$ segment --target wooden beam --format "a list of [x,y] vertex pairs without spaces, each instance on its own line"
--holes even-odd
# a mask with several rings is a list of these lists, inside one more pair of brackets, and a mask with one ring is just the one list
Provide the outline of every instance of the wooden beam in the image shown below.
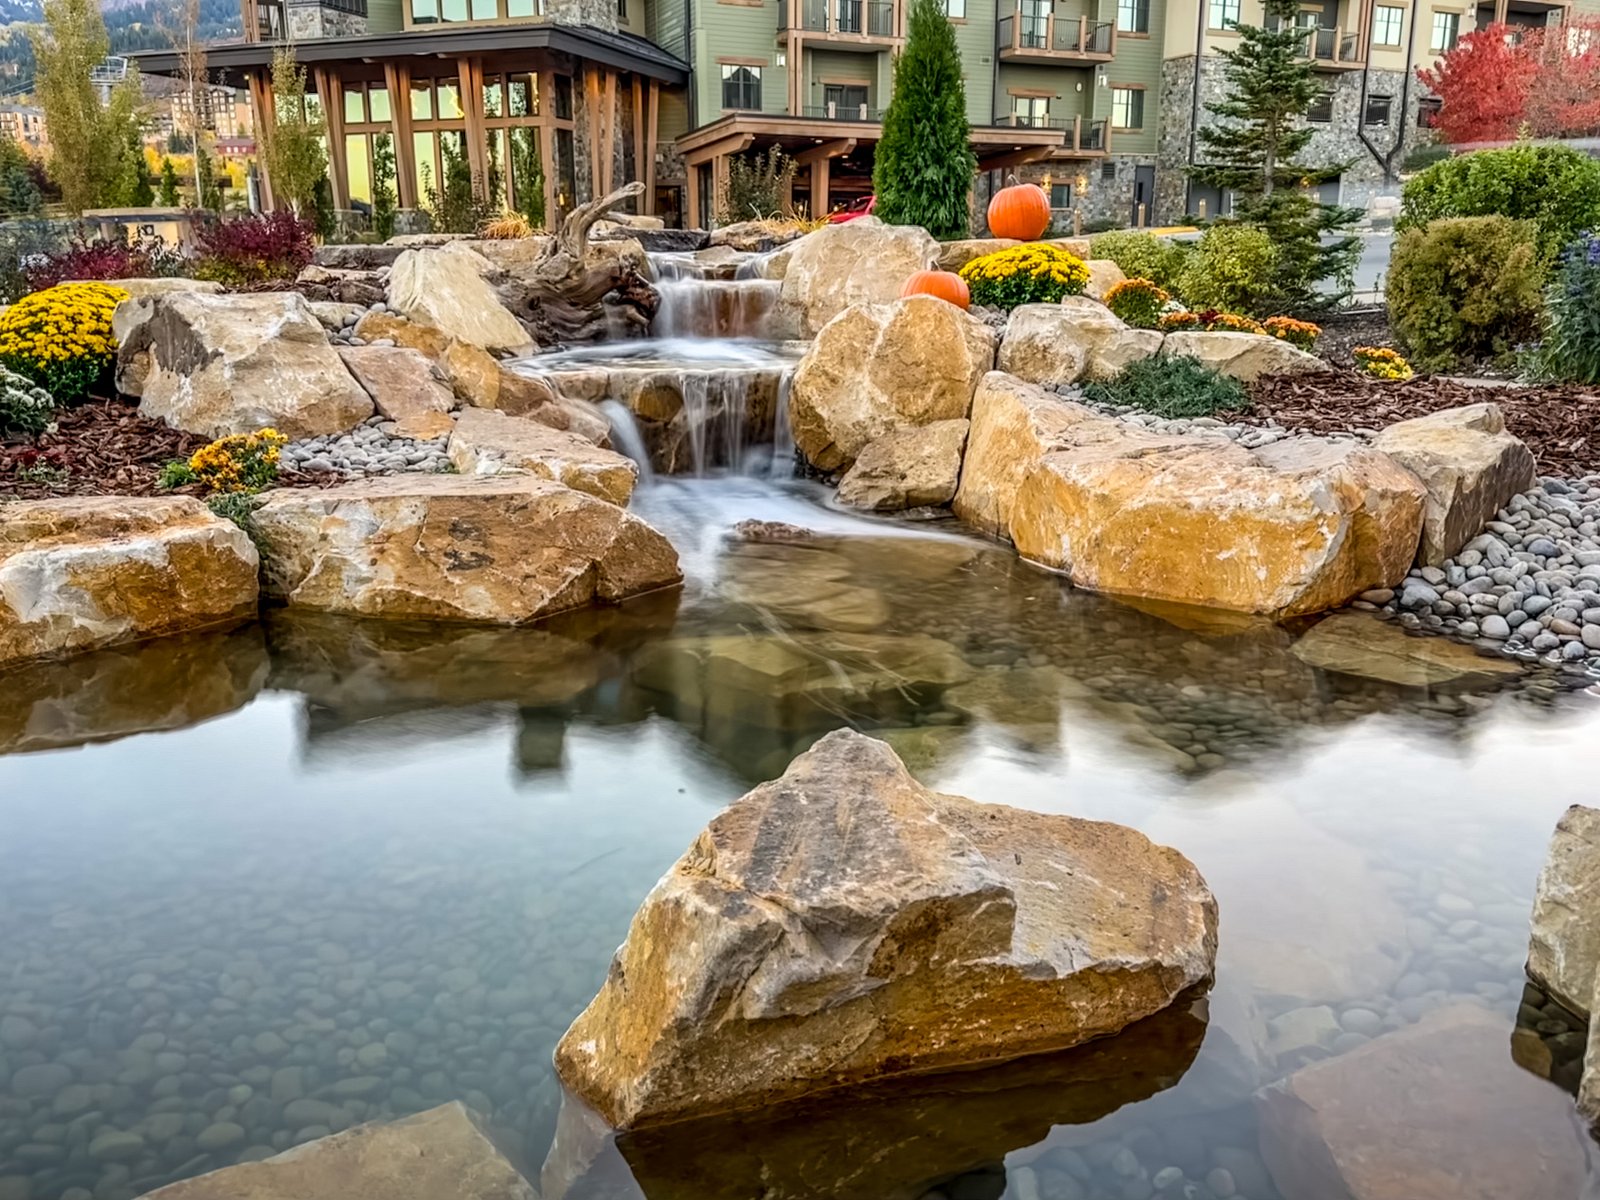
[[[639,74],[633,73],[629,77],[632,121],[633,171],[633,178],[642,181],[644,177],[645,127],[644,95],[643,80]],[[639,212],[647,211],[645,203],[641,202],[639,206]]]
[[[545,124],[537,128],[545,193],[546,228],[551,231],[556,230],[560,223],[558,185],[554,147],[556,132],[554,125]],[[554,113],[554,92],[553,75],[549,72],[540,72],[537,77],[540,94],[539,112],[544,113]]]
[[385,81],[390,100],[392,138],[396,170],[396,190],[399,207],[403,209],[415,209],[418,204],[409,97],[409,66],[404,63],[384,63]]
[[686,163],[686,196],[687,226],[692,229],[703,228],[701,216],[699,177],[700,167],[695,163]]
[[603,126],[605,131],[602,146],[600,185],[598,189],[599,194],[606,194],[613,190],[617,145],[618,147],[617,127],[618,72],[609,68],[605,73],[603,99]]
[[[257,139],[264,146],[276,124],[275,100],[265,68],[249,71],[248,87]],[[266,169],[264,156],[258,155],[259,175],[259,200],[263,211],[269,211],[274,207],[271,182]]]
[[980,158],[978,162],[978,172],[1002,170],[1039,161],[1050,156],[1055,147],[1044,146],[1022,148],[998,155]]
[[656,161],[658,149],[660,84],[656,79],[650,79],[648,87],[647,136],[642,179],[645,184],[644,203],[644,213],[654,215],[656,210]]
[[323,111],[326,130],[329,165],[329,180],[335,210],[349,210],[348,174],[345,149],[344,122],[341,80],[337,66],[318,66],[312,68],[312,77]]
[[825,216],[832,210],[829,202],[831,158],[822,157],[814,160],[810,165],[810,217],[816,219]]
[[470,57],[463,57],[457,60],[458,77],[469,165],[472,175],[473,193],[480,200],[493,199],[489,195],[488,164],[486,133],[482,108],[481,60]]
[[801,166],[807,166],[820,159],[828,159],[845,156],[856,149],[858,142],[857,138],[842,138],[820,144],[804,150],[793,156],[796,163]]
[[686,164],[697,166],[703,165],[719,157],[743,152],[754,143],[755,133],[734,133],[724,138],[684,154]]
[[586,65],[583,70],[583,90],[590,144],[589,185],[592,197],[602,194],[598,189],[601,179],[601,158],[603,151],[603,138],[600,122],[600,71]]

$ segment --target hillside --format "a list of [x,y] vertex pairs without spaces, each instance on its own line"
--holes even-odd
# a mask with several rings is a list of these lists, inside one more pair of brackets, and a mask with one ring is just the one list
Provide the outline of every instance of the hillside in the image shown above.
[[[175,26],[181,0],[105,0],[102,5],[114,53],[163,47],[172,41],[166,27]],[[26,26],[42,19],[42,4],[37,0],[0,0],[0,93],[15,94],[29,89],[34,71],[32,49],[25,33]],[[201,37],[207,41],[231,40],[242,36],[239,0],[201,0]]]

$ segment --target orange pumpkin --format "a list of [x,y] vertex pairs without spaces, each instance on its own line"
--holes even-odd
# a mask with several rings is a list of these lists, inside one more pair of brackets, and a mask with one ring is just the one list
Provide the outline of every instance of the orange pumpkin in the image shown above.
[[922,270],[909,277],[900,292],[901,298],[917,295],[927,295],[937,297],[964,309],[969,308],[970,296],[967,282],[956,273],[937,270]]
[[1036,184],[1013,184],[1000,189],[992,199],[987,210],[987,220],[991,237],[1033,241],[1043,236],[1051,221],[1051,211],[1048,197],[1043,189]]

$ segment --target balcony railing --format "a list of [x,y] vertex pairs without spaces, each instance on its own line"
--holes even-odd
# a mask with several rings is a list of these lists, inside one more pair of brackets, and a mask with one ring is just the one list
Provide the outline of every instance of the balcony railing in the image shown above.
[[1109,22],[1091,22],[1087,16],[1057,19],[1053,13],[1024,13],[1019,10],[999,19],[996,31],[996,46],[1001,55],[1054,55],[1063,57],[1110,58],[1114,52],[1114,25]]
[[779,0],[778,25],[779,30],[798,30],[815,33],[853,35],[880,38],[893,38],[896,31],[895,3],[891,0]]
[[1306,38],[1305,57],[1312,59],[1315,63],[1337,66],[1359,66],[1363,63],[1359,56],[1359,39],[1356,33],[1348,33],[1336,26],[1318,26],[1303,26],[1301,30]]
[[807,118],[846,122],[877,123],[882,120],[882,111],[872,108],[866,104],[853,105],[849,104],[830,103],[820,106],[811,106],[804,109],[803,115]]
[[1105,119],[1095,120],[1080,116],[1066,117],[1043,116],[1024,113],[1012,113],[997,116],[992,124],[1000,127],[1060,130],[1063,136],[1062,145],[1065,149],[1081,152],[1103,153],[1107,150],[1109,122]]

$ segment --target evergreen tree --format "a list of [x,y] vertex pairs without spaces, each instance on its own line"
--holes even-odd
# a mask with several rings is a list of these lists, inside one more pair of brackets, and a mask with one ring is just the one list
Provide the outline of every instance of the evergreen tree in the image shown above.
[[396,166],[392,143],[389,135],[383,134],[374,140],[372,198],[372,229],[384,241],[393,236],[397,201],[395,189]]
[[330,181],[325,174],[317,181],[314,191],[314,220],[316,235],[326,241],[332,239],[337,231],[337,211],[335,207]]
[[[937,238],[961,238],[969,232],[969,199],[977,164],[970,146],[961,56],[943,0],[913,0],[906,46],[894,64],[893,97],[883,119],[883,134],[877,147],[873,180],[876,196],[875,214],[887,223],[922,226]],[[826,198],[813,197],[813,216],[822,216]]]
[[196,142],[195,147],[195,169],[198,182],[197,207],[217,212],[221,212],[221,197],[215,176],[214,165],[210,155]]
[[[1233,220],[1265,229],[1276,246],[1277,309],[1284,312],[1312,311],[1333,306],[1348,295],[1360,242],[1348,232],[1361,210],[1322,203],[1309,191],[1314,185],[1335,179],[1349,164],[1317,169],[1296,161],[1315,133],[1303,117],[1319,91],[1307,51],[1312,30],[1294,25],[1299,9],[1298,0],[1265,0],[1267,28],[1238,25],[1239,48],[1220,52],[1229,93],[1211,109],[1221,121],[1199,128],[1198,137],[1208,163],[1190,168],[1190,176],[1200,184],[1234,192]],[[1336,286],[1336,295],[1319,290],[1319,284]]]
[[163,157],[160,178],[159,203],[165,207],[177,207],[179,203],[179,186],[175,168],[170,158]]
[[4,137],[0,139],[0,217],[36,216],[42,211],[42,197],[30,170],[31,162],[24,150],[12,138]]

